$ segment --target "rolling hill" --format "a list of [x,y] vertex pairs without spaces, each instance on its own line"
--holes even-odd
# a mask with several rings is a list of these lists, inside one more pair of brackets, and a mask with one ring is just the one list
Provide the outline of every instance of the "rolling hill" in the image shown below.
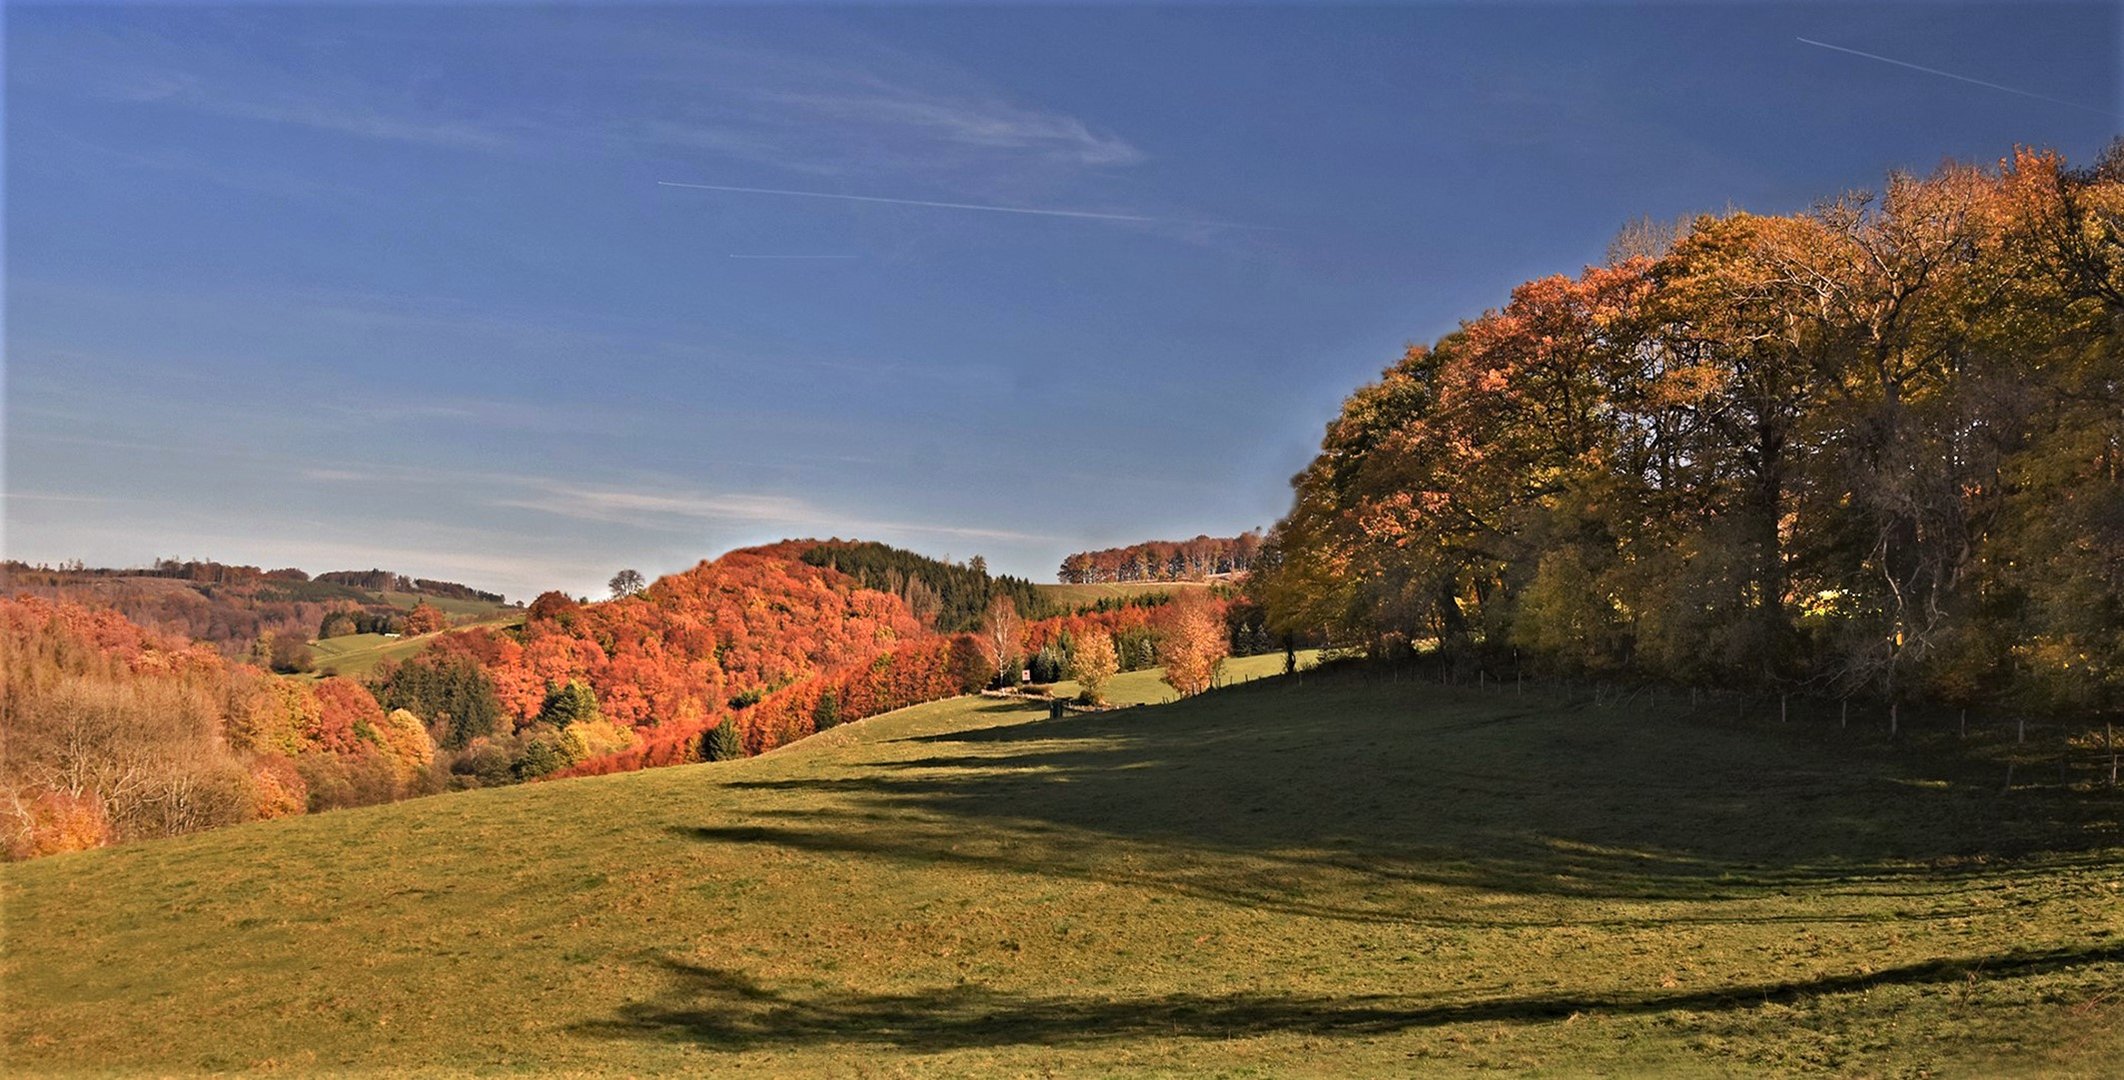
[[[113,610],[151,629],[209,643],[231,659],[247,657],[261,635],[285,635],[300,641],[316,637],[325,616],[334,612],[365,612],[382,617],[409,612],[422,602],[434,606],[454,621],[480,621],[521,617],[522,605],[508,605],[503,597],[450,582],[413,579],[386,571],[332,572],[313,578],[297,569],[272,570],[202,561],[163,560],[153,568],[125,569],[37,566],[11,561],[0,565],[0,596],[26,595]],[[364,635],[376,641],[342,644],[329,651],[342,652],[383,640],[380,635]]]
[[[1454,689],[1345,671],[1261,679],[1186,700],[1049,721],[1039,706],[979,697],[936,702],[840,727],[757,759],[488,790],[283,820],[0,867],[5,912],[6,1057],[12,1070],[741,1073],[1399,1074],[1483,1066],[1554,1073],[2113,1074],[2124,1059],[2124,889],[2116,796],[2106,789],[2001,788],[1991,768],[1812,719],[1750,727],[1674,704],[1605,709],[1559,695]],[[1161,699],[1153,672],[1118,677],[1117,700]],[[1239,680],[1279,670],[1280,656],[1234,661]]]

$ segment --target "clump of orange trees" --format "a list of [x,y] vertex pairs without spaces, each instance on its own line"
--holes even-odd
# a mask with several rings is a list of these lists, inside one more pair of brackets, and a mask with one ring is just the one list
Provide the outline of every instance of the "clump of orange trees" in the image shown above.
[[633,745],[569,762],[552,775],[595,774],[703,760],[703,740],[727,720],[746,753],[760,753],[844,721],[963,692],[968,677],[966,645],[917,618],[899,595],[874,589],[831,567],[804,560],[815,544],[793,542],[735,552],[659,580],[635,594],[596,604],[578,604],[552,593],[533,602],[520,635],[470,631],[443,638],[447,649],[473,657],[491,680],[504,719],[519,735],[540,723],[540,711],[551,689],[578,681],[594,694],[604,717],[635,735]]
[[2092,168],[2071,170],[2053,155],[2024,151],[1990,169],[1950,164],[1927,176],[1893,175],[1879,196],[1846,196],[1804,214],[1704,216],[1652,251],[1518,287],[1505,306],[1404,357],[1348,399],[1255,564],[1253,585],[1277,633],[1317,633],[1380,653],[1435,639],[1446,650],[1521,659],[1561,672],[2049,709],[2114,711],[2124,706],[2124,319],[2124,150],[2113,149]]
[[310,683],[274,677],[255,667],[227,662],[212,647],[148,631],[113,611],[25,597],[0,602],[0,843],[10,857],[29,857],[137,838],[173,835],[237,821],[387,800],[429,788],[433,748],[417,718],[388,715],[364,687],[339,678]]
[[1203,534],[1187,541],[1149,541],[1122,547],[1070,554],[1061,562],[1059,581],[1076,584],[1115,582],[1201,580],[1215,575],[1242,573],[1250,568],[1263,540],[1260,532],[1248,531],[1236,537],[1214,538]]

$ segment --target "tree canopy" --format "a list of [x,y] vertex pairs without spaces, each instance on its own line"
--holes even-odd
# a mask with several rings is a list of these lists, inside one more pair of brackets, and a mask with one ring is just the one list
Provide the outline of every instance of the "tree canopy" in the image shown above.
[[2115,710],[2124,698],[2124,240],[2124,152],[2113,150],[2091,169],[2070,170],[2054,155],[2027,151],[1988,169],[1948,164],[1929,176],[1893,175],[1878,196],[1848,195],[1801,214],[1705,216],[1660,245],[1625,244],[1609,264],[1523,284],[1505,306],[1402,358],[1348,398],[1256,563],[1255,587],[1277,632],[1313,632],[1379,652],[1435,641],[1448,650],[1518,656],[1556,670],[1908,697]]

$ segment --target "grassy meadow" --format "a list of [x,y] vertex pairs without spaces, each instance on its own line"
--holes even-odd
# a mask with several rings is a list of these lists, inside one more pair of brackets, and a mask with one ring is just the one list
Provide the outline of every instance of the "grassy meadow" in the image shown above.
[[1040,583],[1036,585],[1042,594],[1064,607],[1078,607],[1092,605],[1104,600],[1151,594],[1168,594],[1186,590],[1207,588],[1209,583],[1198,581],[1173,581],[1161,582],[1139,581],[1072,584]]
[[439,609],[454,619],[467,617],[490,619],[520,612],[517,608],[491,601],[397,591],[379,591],[375,595],[394,607],[409,610],[421,603],[426,603]]
[[[2112,790],[2002,789],[1990,767],[1818,721],[1746,722],[1672,706],[1603,706],[1537,691],[1456,689],[1344,671],[1250,681],[1192,699],[1047,721],[1040,705],[967,697],[874,717],[756,759],[441,796],[34,861],[3,868],[5,1056],[10,1071],[506,1073],[1395,1075],[1486,1068],[1553,1074],[2115,1075],[2124,1068],[2124,848]],[[1154,673],[1118,678],[1116,700],[1157,700]]]
[[356,678],[364,678],[386,661],[407,659],[421,652],[443,634],[478,626],[498,629],[520,623],[521,615],[502,614],[435,633],[413,636],[390,636],[373,633],[344,635],[310,642],[313,665],[312,678],[332,674]]

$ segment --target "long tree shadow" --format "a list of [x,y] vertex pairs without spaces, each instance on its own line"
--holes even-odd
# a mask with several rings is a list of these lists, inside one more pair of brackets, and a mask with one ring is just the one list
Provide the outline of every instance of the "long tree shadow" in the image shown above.
[[572,1031],[595,1037],[694,1042],[721,1049],[785,1048],[832,1044],[879,1044],[925,1052],[1000,1046],[1078,1044],[1146,1037],[1224,1038],[1277,1033],[1373,1035],[1470,1022],[1537,1023],[1584,1013],[1646,1014],[1673,1010],[1726,1011],[1885,987],[1960,983],[1975,977],[2011,978],[2124,960],[2124,945],[2106,945],[1926,960],[1870,973],[1648,993],[1554,993],[1444,1001],[1396,996],[1184,995],[1114,1000],[1029,996],[966,984],[893,995],[830,990],[802,997],[766,986],[740,973],[662,957],[673,986],[656,1001],[626,1005],[613,1018],[574,1025]]
[[[1411,922],[1392,894],[1363,904],[1335,898],[1406,886],[1438,886],[1526,896],[1705,901],[1745,900],[1796,887],[1927,898],[1954,882],[2038,860],[2052,869],[2091,864],[2116,845],[2115,800],[2001,797],[1994,788],[1912,769],[1910,763],[1655,716],[1596,714],[1556,701],[1342,680],[1295,692],[1270,680],[1178,703],[908,737],[896,745],[934,754],[867,762],[836,774],[732,782],[761,796],[751,818],[776,818],[774,791],[831,796],[824,811],[810,798],[799,825],[692,828],[695,838],[1106,878],[1105,846],[1119,840],[1149,859],[1128,867],[1131,882],[1302,915]],[[1298,888],[1325,878],[1333,888]]]
[[[902,829],[881,835],[874,820],[833,819],[826,827],[759,825],[674,827],[681,836],[713,843],[768,846],[829,855],[854,855],[914,866],[951,866],[971,870],[1009,870],[1141,889],[1287,915],[1344,922],[1440,929],[1527,929],[1569,925],[1612,929],[1776,923],[1819,925],[1881,923],[1879,910],[1775,912],[1694,907],[1686,912],[1667,909],[1626,916],[1574,912],[1564,919],[1552,912],[1512,916],[1491,907],[1396,903],[1394,895],[1380,896],[1385,882],[1468,887],[1494,893],[1509,884],[1522,894],[1554,893],[1552,854],[1536,850],[1514,861],[1495,853],[1475,863],[1456,856],[1412,863],[1410,868],[1257,853],[1205,858],[1199,849],[1164,849],[1121,865],[1110,862],[1111,846],[1095,837],[991,831],[978,839],[950,829]],[[1798,878],[1703,881],[1660,876],[1625,867],[1613,872],[1619,883],[1600,890],[1611,899],[1627,888],[1636,899],[1708,902],[1756,900],[1767,890],[1789,888]],[[1930,900],[1949,890],[1956,879],[1985,872],[1973,869],[1928,876],[1926,887],[1899,890],[1854,880],[1854,890],[1869,899]],[[1947,921],[1967,917],[1964,908],[1912,906],[1895,913],[1901,923]],[[2113,864],[2104,856],[2047,862],[2051,868],[2104,868]],[[1353,894],[1371,897],[1369,903],[1331,897]],[[817,814],[801,814],[816,824]]]

